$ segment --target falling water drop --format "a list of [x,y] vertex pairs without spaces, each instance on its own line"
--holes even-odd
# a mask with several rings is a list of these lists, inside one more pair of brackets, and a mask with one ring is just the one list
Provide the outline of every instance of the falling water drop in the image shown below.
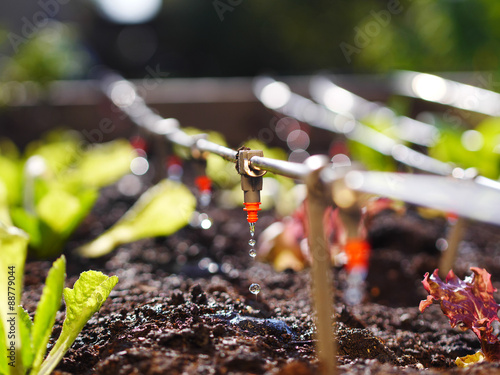
[[257,254],[257,251],[253,248],[252,247],[249,251],[249,255],[253,258],[255,258]]
[[249,223],[250,231],[251,236],[254,237],[255,231],[255,224],[256,223],[253,222]]
[[254,245],[255,247],[256,241],[254,239],[250,239],[248,243],[249,245],[253,247]]
[[260,285],[256,283],[254,283],[250,285],[249,290],[252,294],[256,295],[260,293],[261,289]]

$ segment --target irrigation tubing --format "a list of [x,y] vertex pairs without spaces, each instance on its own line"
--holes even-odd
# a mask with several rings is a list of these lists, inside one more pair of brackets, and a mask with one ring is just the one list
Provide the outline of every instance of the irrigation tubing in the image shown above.
[[[340,113],[333,110],[295,93],[291,92],[287,85],[267,77],[262,77],[255,82],[255,94],[266,107],[274,111],[307,123],[314,127],[326,130],[334,133],[343,134],[347,138],[362,144],[385,155],[393,157],[398,162],[425,172],[442,176],[452,176],[456,166],[441,161],[413,149],[361,123],[356,117],[351,114]],[[280,105],[270,105],[263,97],[264,88],[272,84],[281,84],[277,86],[274,94],[286,97]],[[500,182],[482,176],[478,176],[473,179],[476,183],[493,189],[500,190]]]
[[[202,137],[205,135],[189,135],[180,129],[178,121],[172,118],[165,119],[152,111],[146,104],[143,98],[138,95],[135,86],[130,82],[115,74],[110,74],[103,79],[101,89],[112,102],[115,105],[119,108],[137,125],[155,134],[165,136],[169,141],[178,145],[204,152],[208,152],[216,154],[229,161],[236,162],[237,158],[237,151],[207,140]],[[264,170],[285,176],[291,178],[301,180],[305,179],[312,170],[304,164],[272,159],[272,158],[254,156],[250,160],[251,166],[256,169]]]
[[[390,197],[426,206],[445,209],[472,219],[500,225],[500,218],[493,206],[489,205],[488,201],[500,202],[500,182],[479,176],[472,180],[448,178],[452,172],[452,166],[446,163],[440,162],[399,143],[360,123],[343,133],[354,139],[364,141],[375,146],[377,139],[382,142],[376,146],[380,152],[391,155],[398,161],[436,174],[432,180],[425,177],[398,173],[356,172],[365,178],[362,186],[350,186],[353,190]],[[113,103],[124,111],[136,125],[158,135],[163,136],[170,142],[192,149],[215,154],[231,162],[237,162],[237,151],[207,140],[204,135],[190,135],[181,130],[178,120],[171,118],[163,118],[151,110],[140,96],[132,83],[116,75],[104,80],[103,90]],[[307,159],[304,163],[300,163],[278,160],[262,156],[252,156],[249,165],[256,170],[264,170],[304,182],[316,169],[323,168],[320,181],[326,189],[332,189],[336,181],[345,177],[349,171],[327,161],[324,155],[322,163],[316,163],[320,158],[320,154]],[[467,209],[464,205],[458,204],[454,205],[453,201],[457,202],[466,201],[468,196],[481,197],[481,206],[474,209]],[[335,125],[339,128],[349,126],[338,121],[334,124],[323,122],[322,126],[328,129]],[[441,204],[443,194],[448,194],[449,202],[446,207]],[[324,111],[328,110],[308,99],[297,96],[301,99],[320,107]],[[410,186],[415,187],[410,198],[406,192]],[[362,133],[364,128],[368,129],[368,133]]]

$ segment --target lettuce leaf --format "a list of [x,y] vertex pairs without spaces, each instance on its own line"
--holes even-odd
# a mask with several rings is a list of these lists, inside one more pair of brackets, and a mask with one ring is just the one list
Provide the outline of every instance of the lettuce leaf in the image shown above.
[[118,245],[149,237],[170,235],[184,226],[189,222],[196,205],[196,199],[185,185],[169,180],[164,180],[145,192],[139,199],[124,215],[119,221],[93,241],[85,245],[78,250],[81,255],[87,257],[98,257],[109,253]]
[[419,309],[422,312],[434,302],[439,302],[443,313],[449,318],[451,327],[457,327],[464,331],[471,329],[480,340],[483,353],[487,361],[500,361],[500,340],[493,332],[492,321],[500,321],[498,314],[499,307],[492,294],[497,290],[491,285],[491,276],[486,270],[471,266],[472,275],[461,281],[451,269],[444,282],[439,278],[437,268],[431,276],[427,272],[422,282],[428,294],[427,299],[420,302]]
[[93,314],[99,310],[118,281],[118,276],[109,277],[98,271],[86,271],[81,274],[79,278],[75,283],[73,289],[65,288],[63,292],[64,298],[66,305],[66,316],[61,333],[54,346],[41,366],[38,375],[49,375],[62,358]]
[[[42,294],[36,310],[32,331],[32,343],[34,359],[32,365],[32,372],[36,374],[44,358],[46,352],[47,346],[57,314],[62,302],[62,293],[64,288],[66,263],[65,257],[62,256],[54,262],[48,274]],[[24,341],[23,343],[23,351],[24,349]]]
[[[22,362],[25,369],[29,369],[33,361],[34,355],[32,340],[32,331],[33,323],[27,311],[26,311],[19,305],[18,311],[20,334],[21,344]],[[43,353],[45,355],[46,348]]]
[[[0,319],[1,323],[0,332],[4,334],[0,339],[0,349],[2,353],[6,353],[11,341],[14,342],[15,350],[15,365],[12,367],[7,365],[10,361],[5,354],[0,355],[0,372],[7,374],[20,374],[24,372],[22,360],[21,345],[21,338],[19,334],[15,334],[15,339],[8,339],[9,330],[11,326],[8,320],[14,316],[15,323],[13,326],[14,332],[20,332],[19,328],[20,322],[19,313],[19,307],[23,283],[24,265],[26,259],[27,251],[28,236],[22,231],[14,227],[8,227],[0,223],[0,248],[2,253],[0,257],[0,283],[3,287],[0,290],[0,301],[4,301],[0,306]],[[17,312],[17,315],[9,315]]]

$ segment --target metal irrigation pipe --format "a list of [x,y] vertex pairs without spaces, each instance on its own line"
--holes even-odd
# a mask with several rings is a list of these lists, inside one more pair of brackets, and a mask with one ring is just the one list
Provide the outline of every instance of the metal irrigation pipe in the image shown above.
[[[336,350],[332,332],[333,320],[332,310],[333,296],[333,277],[330,262],[325,261],[330,258],[323,230],[323,215],[326,208],[331,201],[331,195],[320,177],[321,171],[328,163],[326,157],[312,156],[306,164],[287,162],[259,156],[252,156],[249,161],[250,167],[258,171],[268,171],[292,178],[301,180],[306,183],[309,202],[308,219],[310,231],[308,240],[313,260],[312,268],[313,300],[316,313],[317,341],[317,352],[325,375],[336,375]],[[152,111],[138,94],[133,84],[120,77],[115,76],[107,78],[103,90],[110,100],[128,115],[133,122],[156,135],[162,135],[171,142],[186,147],[216,154],[231,162],[237,162],[238,152],[205,139],[201,136],[191,136],[182,131],[177,120],[173,119],[164,119]]]
[[387,119],[393,124],[392,129],[399,139],[423,146],[428,147],[434,145],[439,135],[438,129],[433,125],[404,116],[396,115],[393,110],[377,102],[370,101],[336,84],[329,78],[320,75],[311,78],[309,90],[314,100],[336,113],[350,113],[355,119],[360,121],[367,116],[373,114],[380,114]]
[[[490,115],[499,114],[498,105],[500,101],[500,95],[490,91],[427,74],[414,72],[397,72],[393,79],[393,85],[400,93],[443,104],[447,104],[468,110],[482,112]],[[353,115],[356,120],[360,120],[371,113],[383,110],[391,114],[399,138],[405,140],[428,147],[433,145],[440,133],[435,126],[403,116],[396,116],[392,110],[377,103],[371,102],[337,85],[327,78],[319,75],[311,80],[310,90],[315,100],[334,112],[347,111]],[[439,273],[443,279],[453,267],[458,253],[458,247],[466,231],[467,221],[464,217],[459,216],[454,224],[450,223],[447,238],[447,249],[443,252],[439,264]],[[454,169],[451,174],[456,178],[467,179],[474,178],[476,183],[498,189],[500,188],[500,183],[479,175],[469,176],[456,177]],[[486,100],[476,100],[472,105],[462,98],[476,96]]]
[[417,98],[485,115],[496,117],[500,116],[500,94],[483,88],[462,83],[431,74],[411,71],[399,71],[392,74],[391,81],[391,87],[394,92],[405,96]]
[[[248,158],[249,167],[257,171],[268,171],[305,182],[307,189],[309,202],[308,219],[310,231],[308,240],[313,261],[312,268],[313,301],[316,314],[317,339],[317,352],[324,369],[324,373],[330,375],[336,373],[335,343],[333,339],[332,330],[333,319],[332,308],[333,299],[332,270],[327,260],[329,256],[323,230],[323,214],[327,205],[337,205],[348,215],[358,216],[360,209],[353,204],[359,201],[359,192],[389,196],[419,205],[432,207],[446,211],[453,211],[466,217],[500,225],[500,218],[494,208],[500,206],[500,196],[497,182],[481,177],[482,183],[439,176],[367,172],[339,168],[329,163],[325,156],[316,155],[309,158],[303,163],[295,163],[267,158],[263,156],[252,156]],[[214,153],[232,162],[236,162],[239,152],[207,140],[201,135],[191,136],[181,130],[176,119],[164,119],[148,108],[131,83],[122,79],[114,79],[103,90],[115,105],[119,107],[139,126],[148,130],[157,135],[163,135],[166,140],[179,145],[204,152]],[[382,137],[382,145],[377,147],[393,154],[395,149],[407,155],[399,158],[409,164],[414,156],[407,147],[396,143],[392,139],[374,131],[373,137]],[[449,175],[450,166],[445,163],[437,164],[431,159],[429,169],[436,169],[442,175]],[[359,123],[355,123],[355,128],[342,132],[356,140],[366,136],[357,135],[356,129],[362,129]],[[334,125],[338,131],[346,126],[352,126],[341,117]],[[464,199],[464,192],[479,198],[474,206]],[[332,130],[332,124],[323,120],[320,122],[322,128]],[[319,106],[311,101],[296,95],[305,104]],[[366,142],[373,141],[372,137],[367,137]],[[427,159],[418,165],[426,165]],[[356,193],[346,195],[351,190]]]
[[441,175],[450,175],[454,168],[448,164],[418,152],[375,130],[361,123],[352,116],[344,113],[337,113],[311,100],[290,91],[289,87],[282,82],[276,81],[270,78],[262,78],[255,83],[255,94],[265,106],[281,114],[295,118],[300,121],[308,123],[314,127],[345,135],[345,137],[365,145],[385,155],[391,156],[401,163],[429,173]]
[[[324,105],[319,105],[311,100],[290,91],[289,87],[285,84],[266,77],[256,81],[254,89],[256,95],[266,107],[285,115],[290,116],[319,128],[342,134],[347,138],[365,145],[385,155],[391,156],[399,162],[426,172],[438,175],[455,177],[455,168],[451,165],[414,150],[383,134],[359,122],[359,118],[371,111],[383,109],[380,105],[368,101],[334,84],[325,78],[316,78],[312,85],[313,97]],[[466,226],[464,218],[459,217],[456,224],[451,227],[447,240],[448,248],[442,254],[440,264],[440,273],[442,274],[452,268],[456,258],[460,241],[464,234]],[[411,128],[413,132],[418,129],[423,129],[426,135],[419,144],[427,143],[431,144],[435,136],[430,125],[405,117],[399,117],[394,120],[404,127]],[[441,85],[458,86],[462,93],[475,93],[487,91],[482,89],[473,90],[471,86],[459,84],[433,76],[408,72],[409,73],[399,73],[399,77],[405,74],[410,75],[413,80],[424,79],[438,80]],[[500,183],[482,176],[476,176],[475,183],[495,189],[500,189]],[[327,105],[324,95],[330,90],[329,96],[336,96],[331,98],[331,105]],[[493,101],[500,102],[500,95],[490,92],[490,96]],[[447,104],[459,106],[460,101],[456,99]],[[341,107],[342,102],[346,108]],[[466,108],[470,110],[478,110],[471,108]]]

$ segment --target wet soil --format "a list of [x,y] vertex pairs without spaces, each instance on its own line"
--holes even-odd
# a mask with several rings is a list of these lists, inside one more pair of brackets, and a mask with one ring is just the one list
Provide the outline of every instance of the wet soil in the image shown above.
[[[248,225],[241,210],[222,210],[212,207],[207,211],[215,223],[207,230],[188,226],[170,237],[144,240],[121,246],[109,255],[99,259],[80,259],[71,250],[111,225],[133,203],[133,199],[122,197],[113,186],[105,189],[94,210],[68,244],[65,252],[68,259],[68,286],[72,286],[80,272],[91,269],[118,276],[120,280],[101,310],[93,316],[56,369],[59,374],[282,374],[315,374],[320,371],[316,356],[309,270],[277,272],[270,266],[248,257]],[[422,219],[414,209],[403,215],[383,211],[372,222],[368,236],[373,247],[364,303],[349,307],[343,302],[344,270],[335,268],[335,324],[332,328],[338,347],[339,374],[418,374],[464,373],[453,364],[456,357],[474,353],[480,349],[478,339],[470,332],[460,332],[451,328],[438,306],[432,306],[423,314],[418,311],[418,302],[427,296],[421,284],[424,273],[433,271],[437,266],[440,254],[435,245],[437,239],[446,235],[447,225],[443,218]],[[474,223],[468,226],[455,270],[460,277],[466,275],[470,266],[484,267],[491,273],[494,286],[500,287],[500,234],[497,227]],[[34,313],[51,262],[31,260],[26,266],[24,308]],[[465,370],[472,374],[500,374],[500,364],[482,363]],[[276,220],[272,213],[263,213],[257,225],[257,233]],[[63,305],[52,336],[59,336],[64,315]],[[263,289],[257,297],[249,292],[248,286],[257,281]]]

